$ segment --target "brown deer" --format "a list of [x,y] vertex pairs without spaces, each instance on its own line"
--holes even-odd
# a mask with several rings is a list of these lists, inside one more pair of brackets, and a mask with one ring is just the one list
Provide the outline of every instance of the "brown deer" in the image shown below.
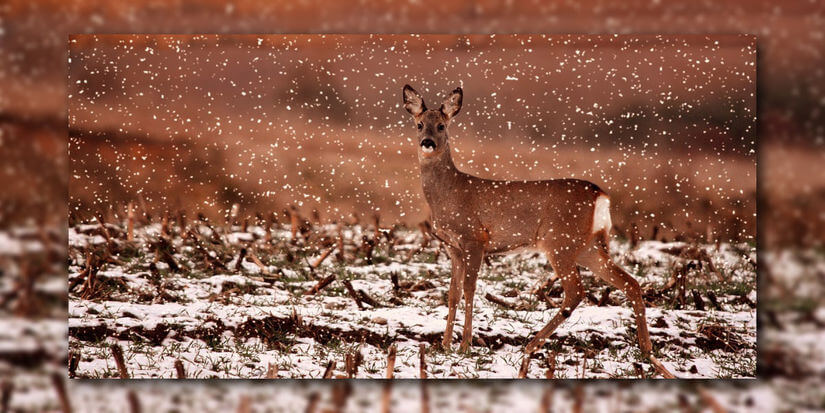
[[484,179],[464,173],[457,169],[452,159],[448,134],[449,124],[462,108],[463,90],[456,88],[437,109],[428,109],[421,95],[408,85],[403,88],[404,107],[413,116],[418,132],[418,154],[423,192],[431,211],[433,234],[445,245],[451,260],[451,279],[448,297],[448,317],[442,344],[445,349],[450,348],[457,307],[463,291],[465,303],[465,314],[460,352],[468,350],[472,342],[472,324],[473,302],[479,269],[485,254],[494,254],[524,250],[537,250],[545,253],[564,290],[564,297],[560,310],[525,347],[526,356],[536,351],[562,322],[569,317],[585,295],[577,265],[589,268],[596,276],[624,292],[634,311],[639,345],[644,355],[649,357],[660,372],[667,370],[653,358],[641,288],[636,280],[611,260],[608,248],[608,238],[612,225],[609,210],[610,200],[607,194],[593,183],[575,179],[559,179],[536,181],[501,181]]

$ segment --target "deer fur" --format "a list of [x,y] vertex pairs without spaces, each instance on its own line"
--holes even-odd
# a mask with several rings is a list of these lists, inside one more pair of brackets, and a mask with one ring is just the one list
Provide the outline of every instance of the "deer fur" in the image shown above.
[[451,279],[448,300],[447,323],[442,343],[444,348],[450,349],[457,306],[463,291],[465,310],[461,351],[467,351],[472,343],[472,324],[473,302],[479,270],[485,254],[513,252],[527,248],[544,252],[564,290],[564,299],[557,313],[525,347],[527,355],[542,347],[545,341],[579,304],[585,295],[577,265],[587,267],[598,277],[614,287],[624,292],[634,311],[639,345],[644,355],[650,355],[652,349],[645,313],[645,307],[639,283],[612,260],[609,254],[610,204],[608,195],[594,183],[575,179],[559,179],[535,181],[504,181],[484,179],[464,173],[456,168],[451,155],[448,131],[451,121],[460,112],[464,93],[460,87],[452,91],[438,109],[428,109],[421,95],[406,84],[403,90],[404,107],[413,117],[417,130],[418,155],[423,193],[430,208],[433,234],[445,244],[451,260]]

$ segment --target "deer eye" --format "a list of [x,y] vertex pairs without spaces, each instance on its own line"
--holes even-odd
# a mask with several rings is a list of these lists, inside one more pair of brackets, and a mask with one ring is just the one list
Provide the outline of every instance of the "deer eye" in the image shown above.
[[443,131],[445,129],[445,125],[443,124],[439,124],[437,127],[438,131]]
[[423,127],[423,123],[419,122],[417,125],[417,127],[420,131]]

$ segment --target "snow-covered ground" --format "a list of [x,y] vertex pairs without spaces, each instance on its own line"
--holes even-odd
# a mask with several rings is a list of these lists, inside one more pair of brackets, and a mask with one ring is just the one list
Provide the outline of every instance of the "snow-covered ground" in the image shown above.
[[[567,411],[580,399],[583,411],[634,411],[711,410],[714,402],[731,411],[819,411],[823,409],[825,358],[822,301],[825,283],[818,282],[825,258],[819,251],[764,252],[764,268],[774,279],[759,293],[763,298],[762,306],[776,312],[776,320],[762,323],[760,366],[773,378],[732,382],[589,382],[578,389],[578,383],[537,381],[493,382],[439,381],[426,386],[431,411],[534,411],[547,402],[552,410]],[[341,394],[349,394],[344,401],[345,411],[375,411],[380,409],[385,392],[384,383],[372,381],[338,382],[343,391],[330,382],[306,381],[279,381],[276,387],[269,382],[229,381],[174,381],[110,382],[65,380],[69,402],[75,412],[122,411],[130,407],[129,398],[134,397],[144,411],[216,411],[239,410],[246,402],[253,411],[304,412],[317,399],[316,411],[333,408]],[[12,383],[10,405],[12,411],[55,411],[61,406],[50,374],[66,377],[66,348],[67,332],[65,320],[57,317],[33,319],[10,316],[5,306],[0,320],[0,382]],[[3,293],[20,277],[21,262],[42,258],[47,248],[21,248],[33,238],[30,233],[4,233],[8,245],[18,244],[2,251]],[[416,381],[398,381],[389,390],[392,411],[421,410],[423,387]],[[59,273],[43,272],[34,286],[38,291],[62,278]],[[803,303],[795,295],[784,296],[782,292],[795,292],[801,297],[819,297],[817,301]],[[804,293],[796,288],[801,282],[810,287]],[[586,302],[580,311],[593,306]]]
[[[322,248],[323,240],[337,237],[336,226],[318,226],[314,233],[293,243],[288,229],[273,230],[269,242],[262,227],[215,229],[202,225],[197,229],[202,247],[197,247],[191,234],[186,240],[172,234],[170,252],[179,269],[171,270],[166,258],[156,256],[161,228],[158,224],[136,229],[134,244],[118,238],[125,228],[110,225],[109,232],[119,256],[102,266],[96,277],[99,290],[87,295],[79,278],[69,297],[69,349],[80,354],[77,377],[114,377],[118,372],[109,347],[115,342],[123,348],[128,372],[135,378],[176,378],[175,362],[180,359],[189,378],[262,378],[275,366],[279,378],[319,378],[333,361],[332,376],[345,376],[345,357],[359,353],[363,359],[355,376],[361,378],[385,377],[388,346],[396,344],[395,378],[419,378],[419,343],[426,343],[427,376],[437,378],[516,378],[527,340],[553,316],[562,297],[558,282],[548,290],[545,302],[531,292],[552,274],[541,254],[492,257],[482,270],[475,299],[474,330],[476,343],[466,355],[455,351],[464,317],[460,307],[453,352],[436,348],[445,326],[449,262],[434,240],[413,255],[422,243],[422,233],[397,228],[391,236],[380,236],[369,264],[360,242],[374,231],[356,226],[343,228],[344,258],[337,257],[337,244]],[[756,251],[749,245],[693,245],[647,241],[634,247],[614,241],[615,258],[639,279],[649,298],[648,319],[656,356],[680,378],[754,378],[756,365]],[[619,378],[655,377],[651,366],[639,356],[632,313],[620,291],[603,296],[606,286],[582,269],[584,284],[592,294],[561,326],[530,364],[527,377],[544,377],[550,357],[555,356],[555,378]],[[83,275],[88,250],[105,251],[107,242],[99,225],[81,225],[69,229],[70,284]],[[678,268],[688,264],[685,305],[675,299],[679,286],[665,287]],[[375,301],[359,308],[343,281]],[[202,255],[211,248],[211,256],[223,256],[225,269],[205,264]],[[315,295],[303,294],[330,274],[337,278]],[[263,268],[248,257],[238,264],[242,248],[255,253]],[[334,250],[317,268],[311,268],[326,249]],[[510,303],[506,307],[489,300],[488,294]],[[708,298],[709,292],[715,294],[718,310]]]

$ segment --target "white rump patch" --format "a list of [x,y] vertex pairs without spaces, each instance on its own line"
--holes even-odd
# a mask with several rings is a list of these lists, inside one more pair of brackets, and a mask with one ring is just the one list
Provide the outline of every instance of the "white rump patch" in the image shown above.
[[606,195],[603,194],[598,196],[595,202],[592,233],[595,233],[601,230],[604,230],[609,233],[612,227],[612,223],[610,213],[610,198]]

